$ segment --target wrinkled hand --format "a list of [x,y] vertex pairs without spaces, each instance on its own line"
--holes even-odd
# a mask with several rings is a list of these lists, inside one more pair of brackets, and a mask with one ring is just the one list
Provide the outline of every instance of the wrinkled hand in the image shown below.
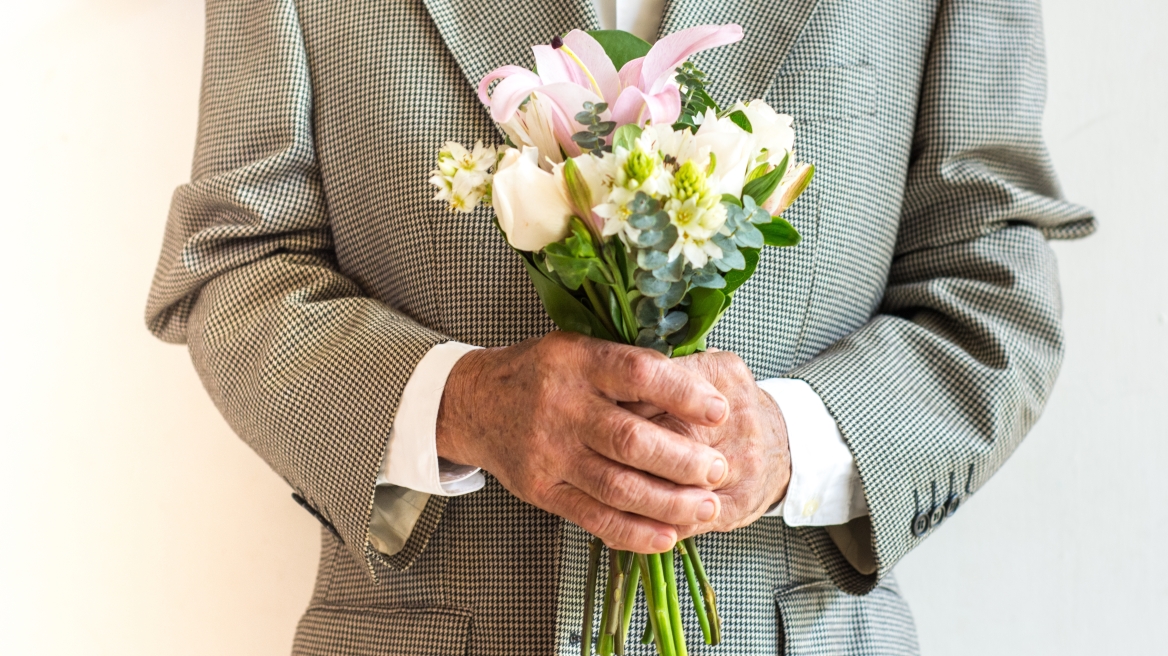
[[[728,397],[702,376],[704,370],[693,363],[683,366],[651,350],[602,341],[570,333],[555,332],[510,347],[475,351],[463,356],[451,371],[443,394],[437,425],[438,455],[454,462],[481,467],[495,476],[505,488],[522,500],[573,521],[614,548],[649,553],[666,551],[679,539],[678,530],[715,521],[723,499],[740,504],[739,497],[724,491],[716,496],[711,489],[726,485],[728,456],[709,445],[716,440],[696,441],[620,407],[617,402],[646,403],[668,412],[685,431],[710,430],[728,420]],[[735,449],[741,448],[732,440],[722,440]]]
[[781,411],[771,396],[759,388],[750,370],[737,355],[726,351],[693,354],[672,361],[701,375],[715,385],[727,398],[730,404],[729,420],[716,426],[694,424],[672,413],[663,413],[643,403],[631,408],[643,416],[650,416],[656,424],[715,448],[729,459],[729,475],[715,490],[721,501],[721,512],[715,519],[702,525],[678,527],[680,537],[713,531],[729,531],[752,523],[785,495],[790,480],[791,470],[786,428]]

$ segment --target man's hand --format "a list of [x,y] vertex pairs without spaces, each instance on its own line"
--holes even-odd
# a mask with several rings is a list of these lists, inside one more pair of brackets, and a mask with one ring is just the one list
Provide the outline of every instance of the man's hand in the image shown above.
[[[726,485],[728,457],[706,444],[681,435],[621,407],[618,402],[651,404],[677,418],[684,430],[710,430],[726,421],[730,407],[726,396],[703,377],[701,367],[684,367],[653,351],[558,331],[510,347],[477,351],[465,355],[452,369],[443,394],[437,425],[438,455],[449,460],[486,469],[518,498],[573,521],[614,548],[649,553],[667,551],[678,538],[678,529],[717,521],[721,499],[710,490]],[[723,491],[723,499],[739,500]]]
[[[781,411],[773,399],[757,386],[751,371],[737,355],[726,351],[693,354],[673,361],[679,365],[700,374],[725,394],[730,404],[730,420],[713,427],[689,422],[673,413],[655,415],[652,420],[659,425],[715,448],[729,459],[729,476],[715,491],[721,499],[721,512],[715,520],[700,526],[679,526],[680,537],[712,531],[729,531],[752,523],[785,495],[790,480],[791,470],[786,428]],[[644,416],[654,414],[653,409],[643,405],[633,408]]]

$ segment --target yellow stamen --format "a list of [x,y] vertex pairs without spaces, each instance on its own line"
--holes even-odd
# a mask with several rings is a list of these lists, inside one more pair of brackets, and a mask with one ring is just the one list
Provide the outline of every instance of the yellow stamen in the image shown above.
[[572,50],[567,45],[563,45],[558,48],[571,58],[575,62],[588,78],[594,90],[599,97],[604,98],[603,94],[597,82],[589,70]]

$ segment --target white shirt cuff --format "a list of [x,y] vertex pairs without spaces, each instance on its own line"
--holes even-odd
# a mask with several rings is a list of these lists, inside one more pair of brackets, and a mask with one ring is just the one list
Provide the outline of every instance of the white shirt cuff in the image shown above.
[[436,422],[445,385],[451,370],[463,355],[480,348],[452,341],[433,346],[418,364],[408,380],[402,394],[377,481],[377,485],[392,485],[441,496],[455,496],[477,491],[485,485],[485,477],[479,468],[451,463],[438,458],[436,447]]
[[791,462],[791,477],[786,496],[767,512],[765,516],[781,516],[789,526],[823,526],[840,525],[869,513],[855,461],[836,424],[821,399],[807,383],[799,379],[775,378],[758,381],[759,387],[771,395],[781,410],[786,425]]

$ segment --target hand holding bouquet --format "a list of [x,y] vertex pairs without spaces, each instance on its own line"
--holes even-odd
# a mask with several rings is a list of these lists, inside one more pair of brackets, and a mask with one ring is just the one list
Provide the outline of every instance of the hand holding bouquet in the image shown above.
[[[649,348],[674,357],[705,349],[705,337],[730,305],[735,291],[754,273],[763,246],[793,246],[800,240],[797,231],[779,215],[808,187],[815,169],[794,159],[792,117],[778,114],[760,99],[721,109],[707,92],[705,75],[685,60],[698,51],[739,41],[743,33],[737,25],[695,27],[669,36],[652,46],[625,31],[574,32],[533,47],[538,73],[516,66],[503,66],[483,78],[478,94],[507,138],[505,147],[474,146],[471,150],[450,141],[441,150],[430,181],[453,211],[469,212],[482,203],[492,204],[500,230],[520,256],[550,317],[561,329]],[[648,631],[662,655],[686,655],[673,550],[659,555],[610,551],[598,646],[600,654],[623,654],[638,586],[643,588],[649,611]],[[676,547],[705,642],[717,645],[721,629],[714,595],[692,537]],[[602,545],[593,540],[587,576],[582,654],[592,653],[594,602]]]

